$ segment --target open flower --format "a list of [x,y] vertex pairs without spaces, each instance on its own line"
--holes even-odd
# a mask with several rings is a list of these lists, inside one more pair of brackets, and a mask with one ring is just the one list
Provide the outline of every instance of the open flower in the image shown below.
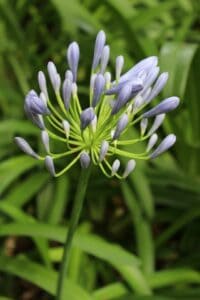
[[[122,74],[124,62],[123,56],[117,56],[116,61],[115,79],[111,82],[111,74],[106,71],[109,59],[110,49],[106,42],[105,32],[100,31],[96,38],[92,66],[89,92],[88,107],[83,109],[78,97],[77,75],[80,52],[78,44],[74,42],[70,44],[67,50],[67,59],[69,68],[66,72],[63,82],[53,62],[49,62],[47,66],[48,74],[54,91],[57,104],[53,104],[48,92],[46,78],[41,70],[38,74],[38,81],[40,89],[40,94],[33,90],[28,93],[25,99],[25,111],[28,117],[42,130],[41,136],[47,155],[43,157],[37,154],[23,138],[18,137],[14,139],[22,151],[35,158],[44,161],[47,168],[53,176],[59,176],[70,169],[79,160],[82,168],[88,168],[90,164],[98,165],[107,177],[115,176],[121,178],[125,178],[134,170],[137,159],[153,159],[168,149],[175,143],[176,139],[174,134],[169,135],[156,147],[158,136],[156,132],[163,122],[166,113],[175,109],[179,104],[179,99],[175,96],[165,99],[152,108],[147,108],[148,104],[163,90],[169,76],[166,72],[159,75],[158,59],[154,56],[146,58],[138,63],[127,72]],[[65,144],[66,151],[62,153],[52,153],[50,143],[51,138]],[[124,133],[139,122],[141,136],[127,140]],[[56,160],[69,155],[72,160],[58,173],[54,165]],[[146,152],[140,153],[134,153],[134,144],[147,140]],[[121,171],[120,157],[122,156],[128,159],[125,169]],[[131,152],[124,150],[124,145],[133,145]]]

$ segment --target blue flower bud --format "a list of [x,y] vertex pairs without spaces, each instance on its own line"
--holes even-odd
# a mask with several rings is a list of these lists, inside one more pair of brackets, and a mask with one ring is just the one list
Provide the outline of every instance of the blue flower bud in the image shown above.
[[121,55],[117,57],[116,60],[116,65],[115,69],[116,75],[116,80],[119,80],[122,70],[124,63],[124,57]]
[[50,79],[52,85],[55,92],[57,93],[59,91],[61,83],[61,79],[60,76],[57,71],[56,67],[54,63],[50,61],[51,62],[48,62],[47,66],[48,72]]
[[104,159],[108,151],[109,147],[109,143],[108,142],[104,140],[101,144],[100,152],[99,156],[99,160],[101,163]]
[[148,144],[146,150],[148,152],[153,148],[156,143],[158,139],[158,136],[155,132],[150,138],[148,142]]
[[157,77],[159,73],[160,69],[159,67],[154,67],[154,69],[153,67],[147,75],[144,81],[144,90],[145,90],[151,86],[153,84]]
[[100,59],[102,55],[103,50],[105,43],[106,39],[106,35],[105,35],[104,31],[101,30],[97,35],[95,43],[94,54],[92,66],[92,70],[96,69],[96,68],[99,63]]
[[39,158],[35,151],[33,150],[26,140],[20,137],[15,137],[14,140],[15,142],[22,151],[27,154],[37,159]]
[[114,176],[117,172],[119,169],[120,165],[120,161],[117,159],[113,162],[112,167],[111,177],[112,176]]
[[62,94],[63,92],[63,98],[65,106],[65,107],[68,111],[70,104],[70,103],[72,92],[72,83],[69,79],[65,79],[63,85]]
[[134,77],[138,75],[141,71],[145,71],[146,73],[154,67],[156,66],[158,62],[158,58],[155,56],[151,56],[153,57],[148,57],[142,60],[134,66],[127,72],[122,76],[120,78],[120,82],[125,82],[123,81],[129,80]]
[[97,116],[95,115],[94,119],[91,121],[90,126],[91,124],[91,128],[94,134],[95,131],[96,133],[97,121]]
[[50,113],[47,107],[40,97],[38,97],[37,93],[33,90],[31,90],[27,95],[25,98],[25,105],[26,111],[28,111],[33,114],[38,114],[45,115]]
[[128,116],[127,114],[123,114],[120,118],[118,122],[114,133],[113,140],[118,139],[122,131],[124,130],[128,123]]
[[111,73],[110,72],[106,72],[104,75],[105,80],[105,84],[106,88],[109,88],[110,87],[111,79]]
[[140,95],[138,95],[134,98],[134,102],[132,108],[132,112],[135,113],[137,112],[139,108],[143,105],[144,101],[143,97],[139,94]]
[[67,79],[71,81],[72,83],[73,81],[73,75],[71,70],[67,70],[65,73],[65,79]]
[[78,87],[76,83],[74,81],[72,84],[72,96],[75,97],[76,96],[78,91]]
[[173,146],[176,141],[176,136],[173,134],[169,134],[160,144],[150,156],[151,159],[153,159],[160,155],[161,154],[166,151],[171,147]]
[[80,54],[79,46],[76,42],[72,42],[69,46],[67,52],[67,57],[69,66],[73,74],[73,81],[75,82],[77,78],[77,72],[79,60]]
[[70,129],[70,125],[68,121],[67,120],[63,120],[63,122],[62,122],[65,133],[67,138],[69,138]]
[[142,90],[140,94],[140,95],[143,99],[143,103],[147,103],[147,100],[151,92],[152,88],[150,87],[146,89],[144,89]]
[[124,172],[123,175],[124,178],[128,177],[129,174],[134,170],[136,165],[136,161],[134,159],[130,159],[132,160],[129,160],[127,164]]
[[118,113],[121,108],[130,100],[130,98],[132,91],[132,86],[129,84],[125,84],[127,85],[124,85],[122,89],[120,91],[116,101],[115,102],[112,109],[111,113],[112,115]]
[[134,78],[134,79],[123,82],[116,85],[111,88],[104,93],[107,95],[111,95],[120,93],[120,92],[124,86],[130,85],[132,88],[131,93],[131,97],[134,97],[137,93],[143,89],[143,83],[141,79],[139,78]]
[[166,72],[164,73],[162,73],[158,78],[149,96],[146,101],[149,102],[159,94],[162,90],[166,84],[168,79],[168,73]]
[[45,125],[43,119],[41,115],[34,114],[30,112],[26,106],[25,104],[24,109],[26,114],[29,119],[37,126],[41,129],[43,130],[45,129]]
[[48,98],[48,94],[46,82],[46,78],[44,74],[44,72],[40,71],[38,73],[38,82],[41,92],[43,92],[46,97]]
[[152,126],[147,134],[150,135],[151,135],[160,127],[164,120],[165,116],[165,114],[159,114],[161,115],[157,115]]
[[46,107],[47,105],[47,100],[48,102],[46,95],[42,92],[41,92],[39,97],[43,102],[45,105]]
[[94,108],[97,105],[104,90],[105,84],[105,79],[103,75],[102,74],[98,74],[95,79],[94,84],[93,94],[92,105]]
[[94,74],[91,75],[90,82],[90,90],[93,91],[94,87],[94,83],[97,76],[98,75],[94,73]]
[[140,125],[141,135],[143,136],[147,128],[148,123],[148,119],[145,118],[141,120]]
[[106,46],[104,46],[101,58],[101,62],[100,73],[103,74],[104,74],[105,71],[108,64],[110,53],[110,48],[107,44]]
[[180,101],[178,97],[171,97],[164,100],[156,106],[143,114],[143,117],[146,118],[153,117],[157,115],[169,112],[173,110],[178,106]]
[[94,111],[92,107],[88,107],[90,108],[85,108],[87,109],[83,110],[80,116],[81,126],[81,130],[84,130],[92,121],[95,117],[95,115]]
[[91,160],[89,154],[85,151],[83,151],[80,156],[80,162],[81,166],[83,169],[87,169],[89,167]]
[[48,156],[45,157],[45,165],[50,174],[54,177],[56,175],[55,170],[54,163],[52,157],[48,155]]
[[46,130],[42,130],[44,131],[41,131],[41,138],[46,151],[47,151],[48,154],[50,152],[49,137],[48,132]]

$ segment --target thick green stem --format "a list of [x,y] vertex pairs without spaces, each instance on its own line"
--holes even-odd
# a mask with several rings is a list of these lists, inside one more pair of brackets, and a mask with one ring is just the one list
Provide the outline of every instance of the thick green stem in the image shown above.
[[60,270],[58,278],[58,283],[57,287],[56,300],[69,300],[67,299],[63,299],[64,282],[67,274],[69,262],[70,253],[72,244],[73,237],[79,220],[82,209],[83,203],[85,196],[89,178],[90,176],[91,171],[91,167],[87,168],[89,169],[82,169],[79,179],[79,180],[73,206],[72,213],[70,221],[69,228],[64,248],[63,256]]

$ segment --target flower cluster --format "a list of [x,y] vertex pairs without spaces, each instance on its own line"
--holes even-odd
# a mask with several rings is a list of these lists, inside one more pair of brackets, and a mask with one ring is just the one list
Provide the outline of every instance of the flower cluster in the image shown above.
[[[67,50],[67,59],[69,68],[66,72],[63,83],[53,61],[48,63],[47,68],[50,81],[54,91],[57,104],[53,104],[49,96],[45,74],[40,70],[38,74],[38,81],[40,89],[40,94],[33,90],[28,93],[25,99],[25,111],[27,115],[41,130],[41,138],[47,155],[43,157],[37,154],[23,138],[15,137],[16,142],[22,151],[39,160],[44,160],[47,168],[53,176],[59,176],[70,169],[79,160],[82,167],[87,168],[92,163],[99,166],[105,175],[109,177],[126,178],[135,167],[137,159],[153,159],[171,147],[176,142],[176,136],[170,133],[157,147],[158,136],[156,132],[163,122],[166,113],[175,109],[179,103],[179,99],[175,96],[165,99],[151,109],[143,111],[161,91],[167,82],[168,74],[164,73],[159,74],[158,59],[154,56],[143,59],[127,72],[121,75],[124,63],[124,56],[117,56],[116,60],[114,80],[111,80],[111,73],[106,71],[110,54],[110,49],[106,42],[105,32],[101,31],[97,35],[95,43],[90,82],[89,97],[89,106],[83,110],[78,97],[77,74],[80,52],[78,44],[72,41]],[[148,141],[146,149],[143,153],[130,152],[124,149],[124,145],[133,145],[146,140]],[[66,151],[62,153],[52,153],[50,145],[50,138],[65,144]],[[70,156],[72,160],[61,171],[56,172],[54,164],[58,158]],[[140,135],[126,140],[125,132],[137,123],[140,127]],[[120,161],[116,156],[122,156],[129,159],[124,170],[120,172]]]

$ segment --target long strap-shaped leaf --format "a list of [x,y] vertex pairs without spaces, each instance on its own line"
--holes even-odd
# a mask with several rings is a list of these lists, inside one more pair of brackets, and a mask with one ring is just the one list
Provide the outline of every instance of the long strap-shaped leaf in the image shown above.
[[[7,272],[20,277],[35,284],[43,289],[49,293],[55,295],[57,276],[56,272],[43,267],[35,263],[24,257],[20,257],[12,258],[4,256],[0,256],[0,271]],[[66,299],[75,300],[91,300],[91,298],[86,291],[74,283],[66,279],[64,295],[64,300]],[[24,268],[21,266],[25,266]]]

